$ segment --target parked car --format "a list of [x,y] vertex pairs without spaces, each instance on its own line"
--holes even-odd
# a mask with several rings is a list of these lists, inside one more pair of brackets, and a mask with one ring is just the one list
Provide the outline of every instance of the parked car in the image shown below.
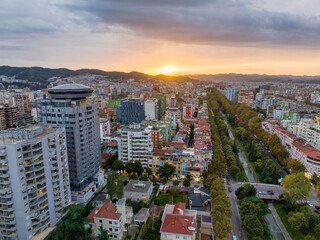
[[315,208],[320,211],[320,206],[316,206],[315,204]]
[[232,187],[229,187],[228,190],[230,192],[232,192]]
[[273,190],[269,190],[268,189],[267,194],[271,195],[275,195],[274,194]]
[[227,185],[230,185],[230,180],[227,180]]
[[307,204],[311,207],[313,207],[313,205],[311,201],[307,201]]
[[315,209],[314,213],[320,214],[320,211],[316,210]]

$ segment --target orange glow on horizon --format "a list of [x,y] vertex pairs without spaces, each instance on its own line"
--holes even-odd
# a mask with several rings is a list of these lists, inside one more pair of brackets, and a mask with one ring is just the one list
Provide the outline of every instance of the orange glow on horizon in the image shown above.
[[166,74],[164,75],[170,74],[176,71],[178,69],[176,67],[172,66],[166,66],[164,67],[160,70],[161,75],[162,74]]

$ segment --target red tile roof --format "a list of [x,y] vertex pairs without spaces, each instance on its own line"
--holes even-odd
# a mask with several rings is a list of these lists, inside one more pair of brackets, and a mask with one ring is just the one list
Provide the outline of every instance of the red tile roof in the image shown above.
[[299,149],[301,151],[306,155],[309,157],[314,158],[312,159],[320,160],[320,151],[308,144],[304,142],[293,142],[292,145]]
[[121,216],[121,214],[119,213],[117,213],[117,209],[115,204],[110,202],[106,203],[104,203],[101,207],[97,207],[88,215],[89,222],[93,222],[93,221],[95,217],[100,218],[110,219],[119,220]]
[[186,204],[181,202],[177,202],[179,203],[176,203],[173,211],[174,214],[179,214],[179,210],[177,209],[180,209],[184,211],[185,209]]
[[[192,216],[187,216],[171,214],[166,214],[164,221],[161,228],[160,232],[174,233],[187,235],[191,235],[196,231],[196,223],[192,221],[194,220]],[[194,228],[195,230],[193,231],[192,232],[193,229],[190,230],[189,227]]]

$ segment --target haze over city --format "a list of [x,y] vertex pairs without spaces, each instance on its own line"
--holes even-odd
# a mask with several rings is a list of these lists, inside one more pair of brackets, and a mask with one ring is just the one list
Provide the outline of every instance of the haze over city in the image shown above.
[[[245,0],[208,0],[198,1],[190,0],[160,1],[138,0],[122,1],[110,0],[106,1],[98,0],[89,1],[79,0],[46,1],[40,0],[3,0],[0,4],[0,65],[23,66],[38,66],[56,68],[66,67],[71,69],[92,68],[110,71],[139,71],[151,74],[193,74],[241,73],[315,75],[320,74],[319,66],[320,58],[320,30],[319,5],[317,0],[294,1],[290,0],[265,0],[261,1]],[[173,71],[163,71],[167,66],[172,67]]]

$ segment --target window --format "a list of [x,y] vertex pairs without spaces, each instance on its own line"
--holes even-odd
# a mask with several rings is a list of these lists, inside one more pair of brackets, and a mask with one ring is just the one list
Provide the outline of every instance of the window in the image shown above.
[[187,237],[185,236],[184,235],[183,240],[187,240]]
[[109,224],[112,224],[112,221],[109,221]]
[[99,220],[99,223],[102,223],[102,220]]
[[176,239],[180,239],[180,236],[176,235]]
[[164,234],[164,238],[167,238],[167,236],[168,235]]

